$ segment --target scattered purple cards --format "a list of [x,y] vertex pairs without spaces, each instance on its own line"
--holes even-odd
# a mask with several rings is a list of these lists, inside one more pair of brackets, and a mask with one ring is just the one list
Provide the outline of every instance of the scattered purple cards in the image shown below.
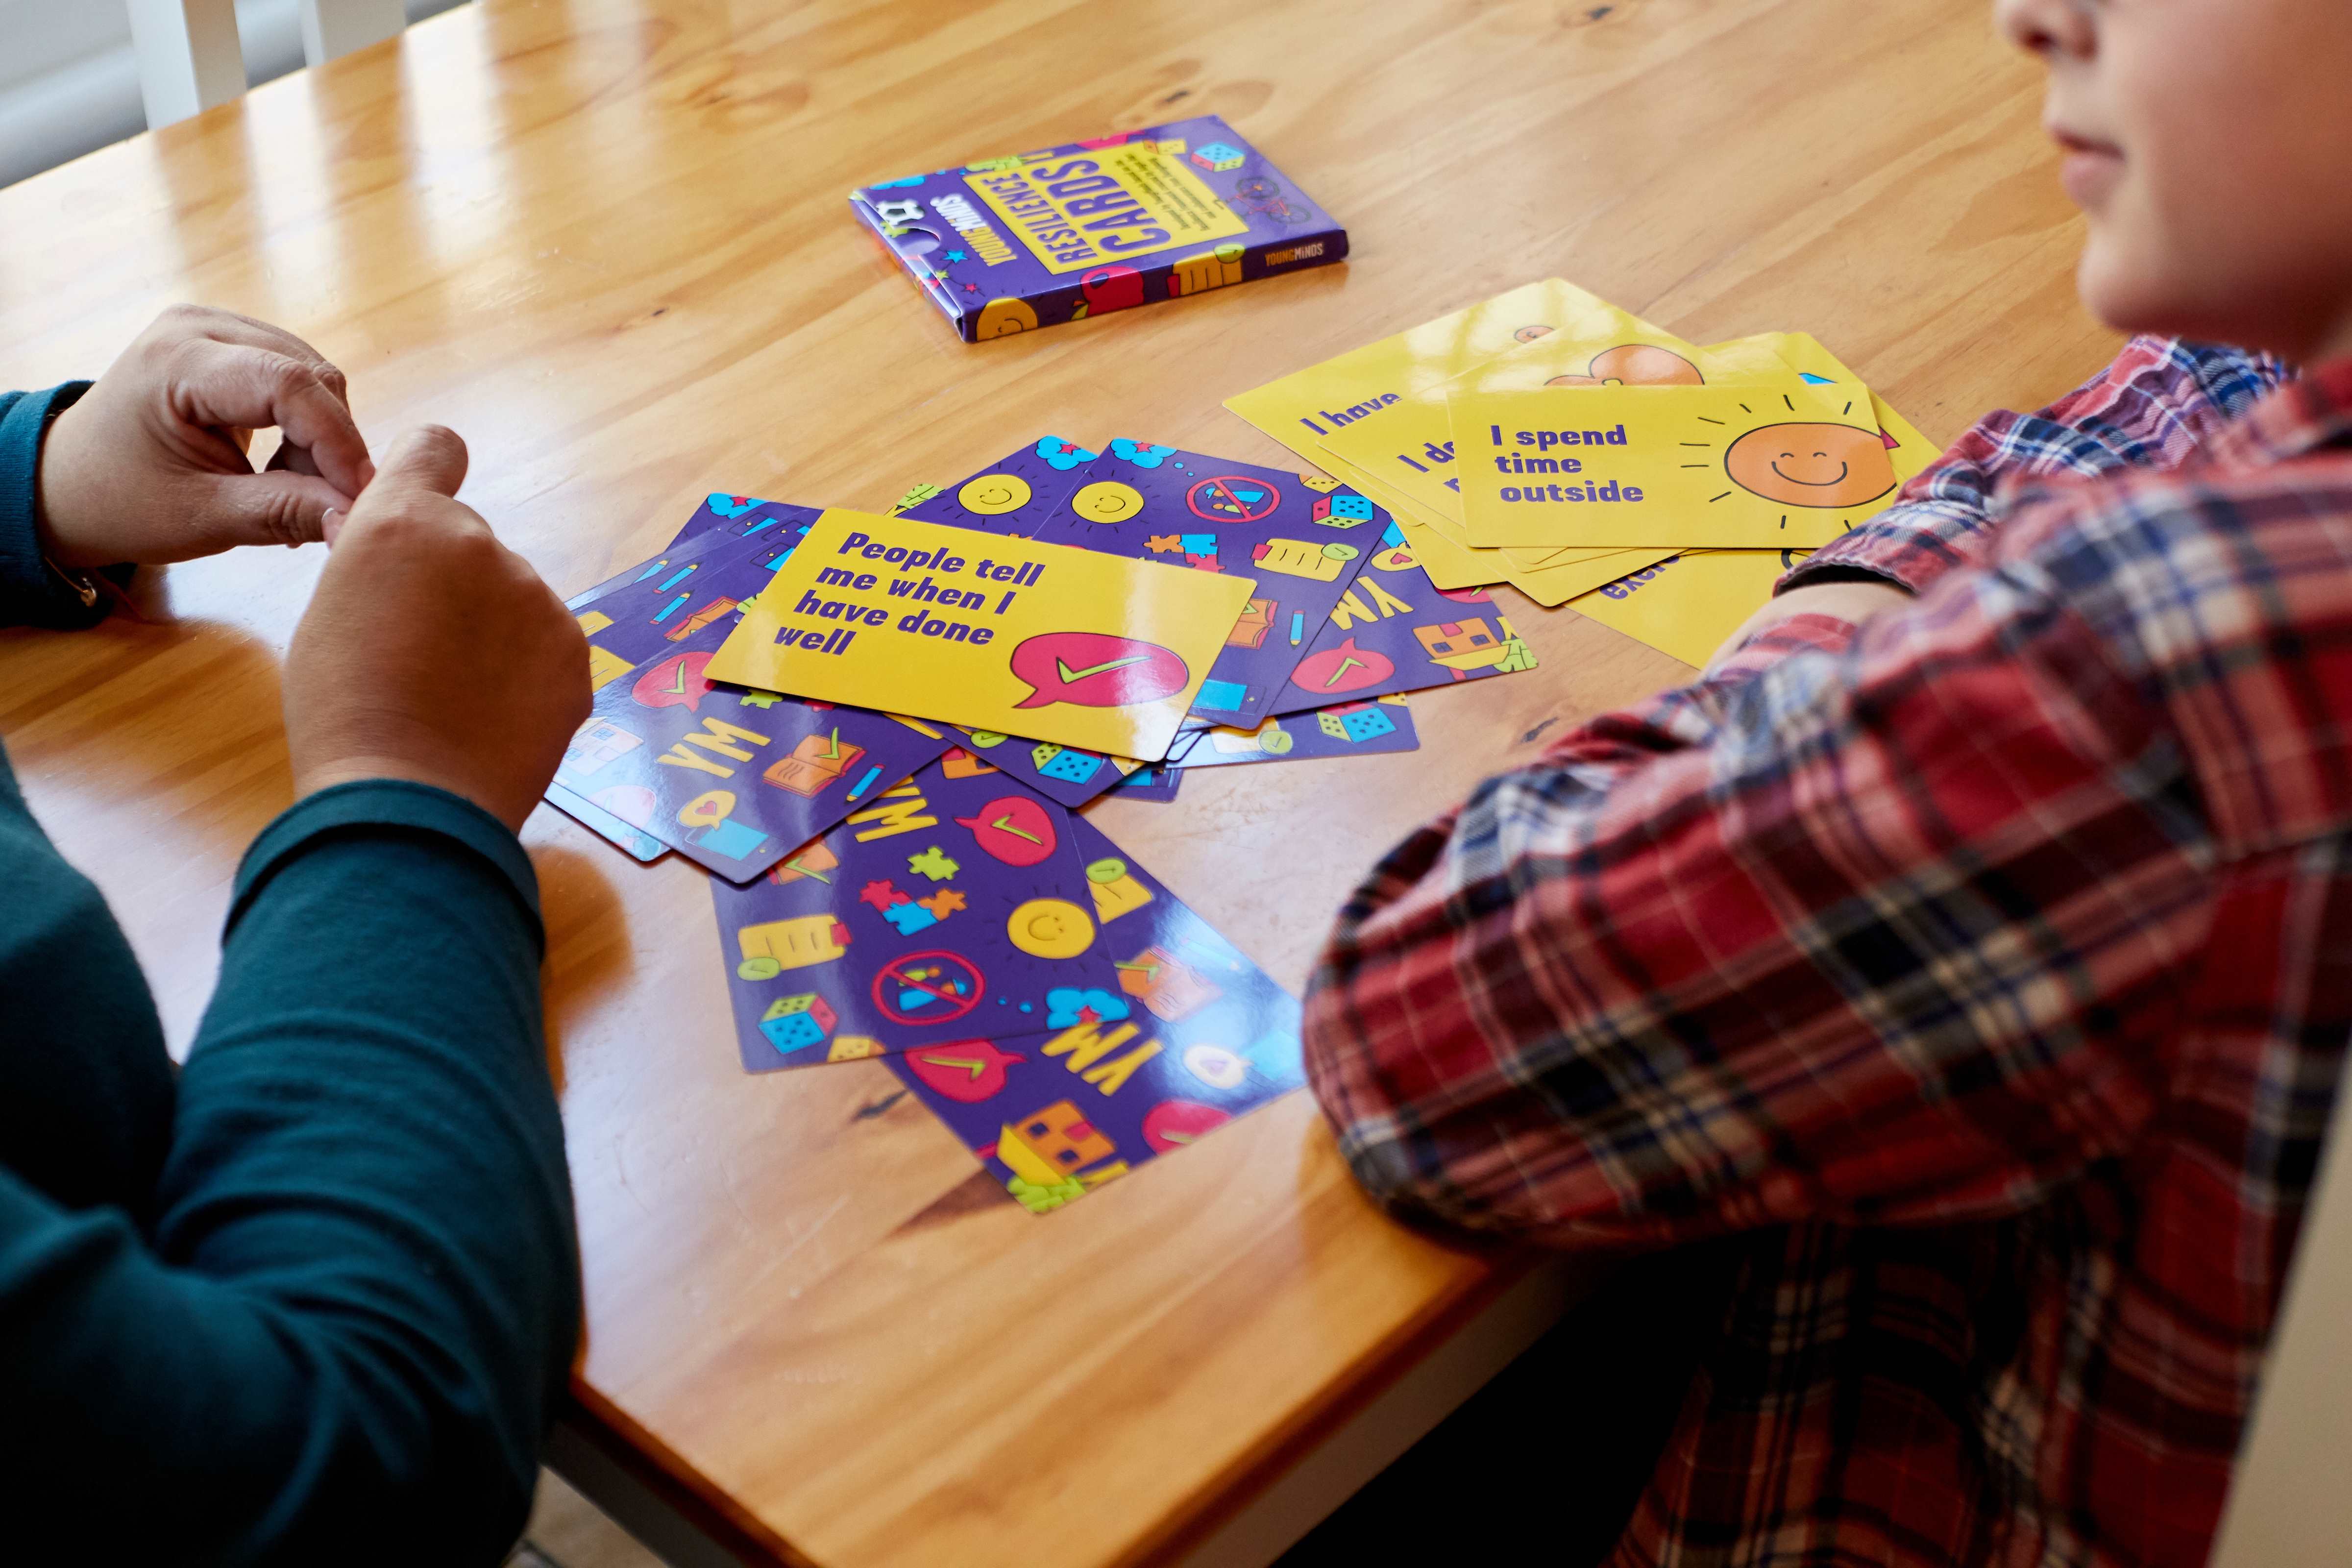
[[1417,750],[1419,742],[1412,716],[1402,697],[1391,697],[1265,719],[1256,728],[1214,727],[1199,733],[1172,755],[1166,765],[1178,773],[1199,767],[1280,761],[1299,761]]
[[1265,715],[1391,524],[1387,512],[1321,474],[1305,476],[1122,437],[1087,466],[1064,504],[1041,521],[1037,538],[1180,567],[1251,576],[1257,587],[1205,681],[1192,710],[1224,723],[1253,723]]
[[1046,520],[1055,516],[1072,491],[1082,482],[1084,468],[1099,455],[1095,449],[1054,435],[1028,444],[952,487],[916,486],[908,496],[928,489],[930,493],[903,507],[900,516],[1003,536],[1042,537]]
[[1116,846],[1084,819],[1072,819],[1071,831],[1089,866],[1101,944],[1116,956],[1119,995],[1097,1016],[1026,1036],[940,1042],[887,1059],[890,1070],[981,1159],[1017,1201],[1034,1214],[1050,1213],[1152,1158],[1181,1148],[1304,1083],[1297,1002],[1146,872],[1118,857]]
[[784,858],[770,876],[744,889],[713,882],[743,1061],[749,1070],[878,1055],[945,1040],[992,1038],[1125,1016],[1111,952],[1097,936],[1100,896],[1070,816],[956,750]]
[[703,672],[732,623],[706,626],[668,652],[608,681],[594,693],[593,716],[573,737],[555,776],[568,790],[730,880],[756,879],[794,848],[950,748],[952,735],[928,723],[709,682]]
[[1220,117],[1205,116],[873,184],[851,192],[852,211],[898,258],[964,340],[974,342],[1200,293],[1343,259],[1349,247],[1346,231]]
[[1341,595],[1305,656],[1291,671],[1271,710],[1285,716],[1321,708],[1337,697],[1360,700],[1536,668],[1537,659],[1485,589],[1439,591],[1405,548],[1402,533],[1391,521],[1365,569]]

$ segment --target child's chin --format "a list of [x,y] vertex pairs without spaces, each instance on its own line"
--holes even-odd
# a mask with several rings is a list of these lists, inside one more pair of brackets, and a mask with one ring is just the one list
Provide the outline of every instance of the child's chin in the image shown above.
[[2163,268],[2107,236],[2102,236],[2095,227],[2077,267],[2077,292],[2086,309],[2105,324],[2124,332],[2168,334],[2187,331],[2189,302],[2179,297],[2180,291],[2167,285]]

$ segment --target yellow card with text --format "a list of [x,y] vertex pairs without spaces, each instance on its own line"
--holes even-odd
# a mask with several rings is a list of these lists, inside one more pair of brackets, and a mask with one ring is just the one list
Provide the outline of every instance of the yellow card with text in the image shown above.
[[1431,511],[1454,520],[1463,518],[1449,402],[1470,393],[1541,388],[1610,391],[1627,386],[1694,386],[1728,383],[1798,387],[1801,377],[1767,344],[1750,341],[1704,350],[1605,302],[1598,302],[1575,329],[1544,336],[1480,364],[1446,383],[1424,388],[1324,438],[1324,448]]
[[1161,759],[1255,587],[1254,579],[836,508],[822,514],[709,663],[708,677],[801,697],[902,713],[1146,761]]
[[1470,544],[1678,549],[1814,547],[1883,509],[1898,485],[1867,391],[1833,386],[1786,391],[1737,384],[1556,389],[1464,395],[1452,402],[1465,530]]
[[1226,399],[1225,406],[1312,464],[1322,465],[1318,443],[1329,433],[1424,388],[1448,381],[1483,361],[1585,319],[1604,302],[1563,280],[1555,279],[1525,285]]
[[1570,608],[1693,666],[1705,667],[1722,642],[1771,597],[1776,581],[1809,552],[1787,550],[1734,550],[1685,552],[1569,601]]

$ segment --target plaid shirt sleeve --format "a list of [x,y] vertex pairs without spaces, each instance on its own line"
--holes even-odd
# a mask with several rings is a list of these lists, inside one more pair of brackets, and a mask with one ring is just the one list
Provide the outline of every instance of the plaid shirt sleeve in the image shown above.
[[1801,616],[1759,637],[1707,679],[1587,726],[1397,847],[1346,906],[1311,986],[1305,1022],[1309,1075],[1357,1176],[1397,1212],[1568,1246],[1654,1246],[1797,1220],[1944,1222],[2011,1213],[2132,1139],[2155,1105],[2154,1065],[2127,1043],[2162,1037],[2207,913],[2210,855],[2175,736],[2145,683],[2127,677],[2082,609],[2098,592],[2032,563],[1953,575],[1914,607],[1853,631],[1835,620]]
[[1905,488],[1895,505],[1803,561],[1783,578],[1778,591],[1830,581],[1879,577],[1918,594],[1947,570],[1981,561],[1993,531],[2009,511],[2004,491],[2025,481],[2099,475],[2128,467],[2164,471],[2198,454],[2221,429],[2294,374],[2284,363],[2267,355],[2145,336],[2132,340],[2111,364],[2051,406],[2028,416],[2000,410],[1986,416]]

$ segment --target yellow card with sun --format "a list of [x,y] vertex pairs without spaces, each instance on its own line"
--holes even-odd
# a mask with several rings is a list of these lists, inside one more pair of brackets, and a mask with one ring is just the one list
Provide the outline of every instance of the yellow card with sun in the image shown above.
[[1590,391],[1628,386],[1695,386],[1734,383],[1796,388],[1802,384],[1801,375],[1765,343],[1748,340],[1704,350],[1616,308],[1601,303],[1574,331],[1543,336],[1464,372],[1449,382],[1425,388],[1323,438],[1325,449],[1438,515],[1460,519],[1459,476],[1448,404],[1468,394],[1547,387]]
[[1616,312],[1614,307],[1562,279],[1553,279],[1527,284],[1226,399],[1225,406],[1311,463],[1321,463],[1319,444],[1328,435],[1518,346],[1561,331],[1585,331],[1592,321]]
[[1737,385],[1575,387],[1466,395],[1451,401],[1465,530],[1472,546],[1561,546],[1679,549],[1808,548],[1823,544],[1886,505],[1899,483],[1866,390],[1833,386],[1784,390]]

